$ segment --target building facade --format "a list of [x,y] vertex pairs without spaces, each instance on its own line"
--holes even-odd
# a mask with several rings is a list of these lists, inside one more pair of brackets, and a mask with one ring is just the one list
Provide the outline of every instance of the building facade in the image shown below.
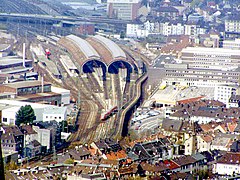
[[227,32],[240,33],[240,20],[239,16],[232,16],[228,17],[225,21],[225,31]]
[[236,71],[223,71],[219,70],[201,69],[191,68],[186,64],[165,64],[165,80],[167,84],[168,85],[172,85],[179,84],[185,86],[196,86],[203,87],[210,86],[212,87],[222,85],[224,84],[235,85],[239,83],[239,79],[240,71],[234,70]]
[[238,68],[238,67],[240,63],[240,50],[234,50],[218,48],[209,48],[191,47],[187,47],[182,50],[181,59],[183,64],[188,64],[190,69],[191,68],[202,69],[222,70],[229,71]]
[[124,20],[133,20],[137,18],[138,14],[138,9],[140,8],[141,2],[140,0],[109,0],[107,1],[108,11],[108,16],[111,18],[116,18]]

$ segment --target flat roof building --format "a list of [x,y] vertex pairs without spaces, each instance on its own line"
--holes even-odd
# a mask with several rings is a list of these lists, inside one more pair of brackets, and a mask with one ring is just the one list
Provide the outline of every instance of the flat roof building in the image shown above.
[[188,65],[189,68],[200,69],[206,69],[225,70],[230,70],[238,68],[240,64],[240,50],[227,49],[219,48],[212,48],[192,47],[187,47],[182,50],[181,55],[181,59],[183,64],[188,64],[189,66]]
[[191,68],[186,64],[165,64],[164,69],[165,67],[165,80],[168,85],[172,85],[179,84],[185,86],[210,86],[214,87],[215,86],[227,84],[230,85],[238,85],[240,78],[239,80],[240,74],[240,69],[238,68],[235,69],[230,71],[225,71],[214,69],[216,70],[210,69],[201,69]]

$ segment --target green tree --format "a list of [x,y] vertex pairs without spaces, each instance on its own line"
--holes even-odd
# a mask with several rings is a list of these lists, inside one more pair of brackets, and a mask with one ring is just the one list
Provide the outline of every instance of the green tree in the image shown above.
[[17,113],[16,114],[16,120],[15,124],[18,126],[22,124],[32,124],[33,122],[34,119],[35,121],[35,114],[31,106],[29,105],[24,105],[26,106],[21,106],[21,107]]

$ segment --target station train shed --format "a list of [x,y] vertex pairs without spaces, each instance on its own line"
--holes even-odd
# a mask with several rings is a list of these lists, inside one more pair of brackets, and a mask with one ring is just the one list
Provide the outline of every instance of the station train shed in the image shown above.
[[69,35],[62,38],[58,41],[58,44],[65,48],[69,52],[71,53],[74,59],[80,66],[79,70],[83,73],[91,73],[95,70],[92,68],[101,68],[103,73],[103,80],[107,79],[106,78],[106,72],[113,74],[119,73],[119,68],[125,69],[126,67],[127,73],[126,81],[130,81],[130,75],[133,71],[133,66],[131,61],[129,60],[124,52],[116,43],[109,39],[99,35],[89,37],[85,40],[77,36],[73,35]]

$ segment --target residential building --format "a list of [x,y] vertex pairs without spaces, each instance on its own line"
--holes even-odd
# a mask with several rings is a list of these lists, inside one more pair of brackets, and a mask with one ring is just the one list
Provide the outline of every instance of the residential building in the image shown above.
[[201,135],[197,135],[197,148],[198,152],[210,151],[211,147],[211,143],[213,139],[214,138],[210,135],[203,135],[199,134]]
[[237,174],[240,174],[240,153],[237,153],[229,152],[224,155],[215,163],[214,162],[213,169],[213,173],[215,174],[222,175],[226,175],[233,176]]
[[180,156],[182,157],[172,159],[172,161],[178,165],[179,167],[180,165],[180,172],[191,173],[193,173],[196,167],[195,165],[197,161],[196,160],[196,159],[189,155],[185,155],[187,156]]
[[108,17],[113,18],[115,17],[119,19],[126,20],[133,20],[137,18],[138,14],[138,10],[141,6],[141,1],[139,0],[107,0]]
[[33,130],[32,125],[24,125],[20,126],[20,129],[24,136],[24,147],[29,144],[29,143],[35,141],[33,140],[37,140],[38,135],[36,131]]
[[240,20],[239,15],[230,15],[232,16],[228,16],[228,17],[225,21],[225,31],[231,33],[240,33]]
[[139,157],[137,158],[142,161],[147,160],[150,162],[156,162],[161,159],[164,160],[170,158],[169,155],[171,155],[171,153],[169,153],[168,149],[165,143],[160,139],[159,140],[147,142],[139,143],[135,144],[133,148],[132,147],[132,152]]
[[106,154],[106,153],[111,151],[116,152],[117,152],[122,149],[122,148],[119,143],[113,140],[113,139],[108,138],[106,139],[95,142],[94,141],[91,145],[91,147],[95,149],[101,154]]
[[62,145],[61,136],[61,130],[60,126],[58,122],[53,120],[54,121],[42,122],[38,122],[34,124],[33,129],[38,133],[38,137],[37,141],[43,146],[46,146],[47,151],[52,151],[55,147],[56,149]]
[[168,18],[175,20],[178,18],[179,14],[179,13],[178,9],[175,8],[171,6],[161,6],[156,8],[155,7],[152,11],[152,14],[157,17],[161,17],[160,16]]
[[141,169],[143,174],[147,176],[158,176],[162,173],[166,172],[170,169],[163,163],[159,163],[155,165],[146,163],[147,162],[141,162],[143,163],[139,163],[141,164],[139,165]]
[[61,163],[62,163],[68,159],[73,159],[75,163],[76,162],[81,162],[81,160],[88,159],[91,157],[90,151],[85,147],[81,146],[76,146],[75,149],[70,149],[69,151],[65,152],[62,153],[64,154],[58,155],[58,162]]
[[197,139],[196,135],[191,135],[187,137],[185,137],[184,146],[185,146],[185,150],[184,155],[191,155],[196,153],[197,151]]
[[235,86],[223,85],[221,86],[220,84],[219,86],[215,86],[214,95],[214,99],[222,102],[228,106],[226,107],[230,107],[228,105],[229,100],[231,96],[235,96],[237,93],[237,88],[239,87]]
[[41,154],[41,151],[42,147],[40,143],[36,140],[31,141],[29,144],[26,145],[25,149],[26,153],[25,151],[24,156],[29,158],[33,158]]
[[229,97],[229,103],[228,101],[227,107],[240,107],[240,95],[232,94],[234,95],[231,95],[230,99]]
[[127,24],[126,35],[127,37],[142,38],[148,37],[149,34],[153,33],[154,29],[154,23],[149,22],[151,21],[146,21],[146,22],[142,24],[143,23],[138,22],[131,24]]
[[204,19],[205,18],[197,13],[192,13],[194,14],[190,14],[188,17],[188,21],[195,22],[203,21]]
[[34,131],[36,131],[38,136],[37,139],[37,140],[41,145],[46,147],[47,151],[48,149],[49,151],[52,146],[53,141],[52,143],[51,140],[51,131],[49,129],[41,128],[38,126],[33,126]]
[[23,134],[17,126],[3,126],[3,133],[1,137],[1,141],[2,149],[5,151],[13,151],[11,152],[17,151],[19,155],[20,154],[21,154],[23,150],[24,140],[24,136]]
[[219,150],[226,151],[230,151],[230,148],[233,142],[233,138],[231,137],[225,136],[224,137],[222,133],[221,134],[222,136],[218,136],[213,139],[211,146],[211,150]]
[[184,26],[180,23],[176,22],[170,23],[172,22],[163,22],[165,23],[160,23],[159,32],[161,34],[166,36],[173,35],[183,35],[184,33]]
[[187,35],[188,35],[192,37],[195,37],[201,34],[205,34],[206,32],[206,28],[201,24],[194,22],[187,22],[184,26],[185,31],[184,31],[186,36]]

